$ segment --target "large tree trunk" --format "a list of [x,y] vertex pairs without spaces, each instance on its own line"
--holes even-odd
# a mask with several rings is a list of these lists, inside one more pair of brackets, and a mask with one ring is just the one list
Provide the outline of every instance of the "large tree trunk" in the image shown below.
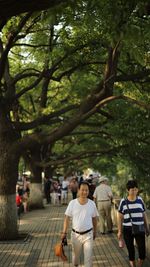
[[31,153],[30,156],[31,157],[29,162],[28,162],[31,173],[31,177],[30,193],[29,204],[29,208],[34,209],[42,208],[44,207],[43,202],[42,182],[42,168],[37,166],[36,163],[36,161],[39,161],[40,155],[40,153],[38,149],[36,150],[35,148],[34,152]]
[[30,193],[29,204],[29,208],[34,209],[42,208],[44,207],[43,202],[43,198],[42,185],[42,181],[41,168],[40,170],[37,166],[37,168],[33,170],[33,167],[31,171],[32,173],[32,179],[30,187]]
[[15,199],[15,194],[9,194],[7,195],[0,195],[0,233],[0,240],[7,240],[16,239],[18,235],[17,218],[17,213]]
[[16,239],[18,235],[17,218],[17,211],[15,198],[16,190],[16,185],[18,174],[18,160],[19,156],[15,152],[15,148],[14,144],[18,137],[18,136],[11,124],[9,118],[6,114],[0,110],[0,115],[1,113],[0,120],[0,240]]
[[34,182],[32,183],[31,184],[30,192],[29,205],[29,209],[37,209],[44,208],[43,202],[43,198],[42,185],[40,181],[40,183]]

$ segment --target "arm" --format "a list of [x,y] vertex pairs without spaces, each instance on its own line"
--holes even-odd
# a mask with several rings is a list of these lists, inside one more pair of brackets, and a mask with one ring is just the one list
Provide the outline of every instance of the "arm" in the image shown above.
[[69,227],[70,217],[66,215],[65,215],[63,227],[63,230],[61,234],[61,239],[64,239],[66,237],[68,228]]
[[93,227],[93,239],[95,239],[97,230],[97,217],[92,217]]
[[150,233],[149,225],[147,215],[145,211],[143,214],[143,215],[145,227],[146,231],[146,232],[147,237]]
[[112,204],[113,202],[113,195],[109,195],[109,197]]
[[113,200],[113,195],[111,187],[109,187],[108,194],[109,199],[110,197],[111,203]]
[[117,233],[118,239],[122,239],[122,229],[123,217],[123,213],[122,215],[119,211],[118,214],[117,220],[118,228],[118,235]]
[[97,192],[95,187],[95,190],[93,194],[93,199],[96,204],[97,201]]
[[97,198],[93,196],[93,200],[95,203],[96,204],[97,203],[96,199]]

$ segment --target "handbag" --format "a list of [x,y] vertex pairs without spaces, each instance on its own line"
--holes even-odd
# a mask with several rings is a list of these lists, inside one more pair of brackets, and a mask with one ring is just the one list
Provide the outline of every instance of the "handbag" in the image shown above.
[[136,235],[139,234],[145,233],[145,229],[144,224],[136,225],[132,223],[132,234]]
[[54,251],[55,255],[56,256],[60,257],[63,261],[67,261],[67,256],[65,254],[62,242],[57,243],[54,247]]
[[125,200],[126,202],[126,204],[130,218],[130,219],[132,226],[132,234],[135,235],[145,234],[145,225],[143,224],[138,225],[133,223],[133,222],[129,208],[127,201],[127,199]]

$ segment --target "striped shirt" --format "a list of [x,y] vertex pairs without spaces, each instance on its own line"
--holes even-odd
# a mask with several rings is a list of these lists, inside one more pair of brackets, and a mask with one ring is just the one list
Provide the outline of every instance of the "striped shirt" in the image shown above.
[[124,215],[123,226],[132,226],[128,210],[126,202],[127,201],[131,216],[132,220],[133,223],[138,225],[143,224],[144,224],[143,212],[145,212],[145,208],[144,203],[141,197],[138,196],[135,201],[130,201],[127,199],[121,199],[118,210],[120,213]]

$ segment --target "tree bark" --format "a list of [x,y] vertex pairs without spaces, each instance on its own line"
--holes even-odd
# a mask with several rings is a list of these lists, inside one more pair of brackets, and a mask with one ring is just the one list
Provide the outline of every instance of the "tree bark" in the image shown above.
[[0,240],[8,240],[17,239],[18,235],[18,231],[17,216],[17,211],[15,199],[15,194],[12,194],[8,195],[0,195],[0,222],[1,220],[0,227]]
[[17,138],[17,134],[12,127],[9,119],[7,115],[0,108],[0,145],[1,143],[0,150],[0,240],[16,239],[18,235],[17,218],[17,210],[15,198],[16,190],[16,185],[18,174],[18,166],[19,156],[15,149],[15,148],[12,144]]
[[8,18],[12,16],[15,16],[19,14],[27,12],[31,12],[43,10],[47,10],[46,9],[55,7],[60,4],[66,4],[70,1],[66,0],[28,0],[24,1],[12,0],[0,0],[0,18],[3,19]]
[[46,166],[44,170],[45,176],[45,177],[49,178],[53,178],[54,168],[50,167],[52,166],[47,166],[47,168]]
[[40,153],[38,149],[33,152],[35,153],[30,154],[31,157],[29,162],[28,162],[31,173],[31,180],[30,191],[29,204],[29,208],[32,209],[44,208],[43,201],[42,182],[42,168],[36,165],[37,158],[39,161]]
[[29,209],[37,209],[44,208],[43,201],[42,183],[40,182],[41,183],[36,182],[32,182],[30,186],[30,190],[29,205]]

